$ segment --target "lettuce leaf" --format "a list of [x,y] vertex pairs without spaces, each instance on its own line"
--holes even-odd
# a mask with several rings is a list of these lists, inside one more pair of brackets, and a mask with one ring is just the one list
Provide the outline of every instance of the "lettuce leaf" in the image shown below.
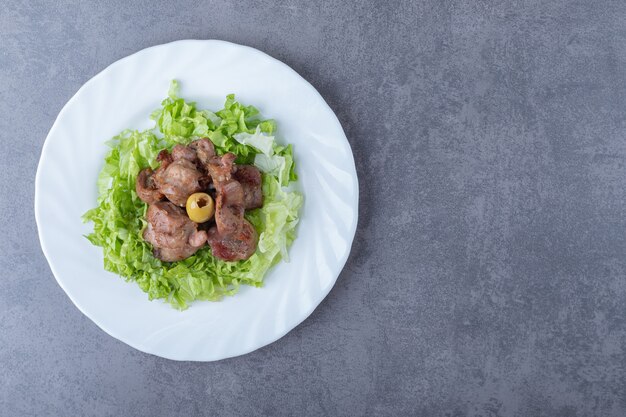
[[[86,237],[92,244],[103,247],[104,268],[136,283],[151,299],[164,299],[177,309],[185,309],[194,300],[218,300],[225,296],[235,294],[241,284],[262,286],[264,277],[268,270],[282,259],[288,260],[288,248],[295,238],[299,211],[304,199],[299,193],[284,190],[282,186],[296,179],[291,145],[284,147],[276,144],[271,134],[277,129],[274,121],[257,119],[258,111],[254,106],[245,106],[235,100],[234,95],[227,95],[224,108],[216,112],[198,109],[195,104],[178,97],[178,83],[173,80],[168,96],[151,115],[156,127],[141,132],[125,130],[106,143],[111,147],[97,181],[99,194],[97,206],[83,215],[83,220],[92,222],[94,230]],[[208,136],[214,144],[218,153],[232,152],[236,154],[238,163],[252,163],[269,149],[258,144],[240,142],[234,137],[243,134],[247,137],[262,135],[272,138],[272,156],[284,158],[284,166],[279,171],[264,171],[262,178],[264,201],[263,207],[246,213],[246,217],[259,233],[259,243],[256,252],[246,261],[226,262],[213,257],[208,246],[183,261],[170,263],[160,261],[153,256],[151,246],[142,239],[142,232],[146,224],[145,217],[147,206],[135,193],[135,180],[140,170],[146,167],[157,168],[157,153],[164,148],[170,149],[177,143],[186,144],[199,137]]]
[[233,137],[236,141],[242,144],[251,146],[260,152],[268,156],[273,155],[274,151],[274,136],[261,132],[260,128],[261,127],[257,125],[256,129],[253,134],[246,132],[235,133]]
[[233,135],[234,139],[238,142],[242,144],[251,146],[260,152],[255,155],[253,163],[263,172],[274,176],[279,179],[280,184],[286,186],[289,182],[297,179],[294,169],[292,149],[291,145],[284,147],[276,144],[274,136],[267,133],[262,132],[260,125],[256,125],[258,126],[253,134],[246,132],[238,133]]

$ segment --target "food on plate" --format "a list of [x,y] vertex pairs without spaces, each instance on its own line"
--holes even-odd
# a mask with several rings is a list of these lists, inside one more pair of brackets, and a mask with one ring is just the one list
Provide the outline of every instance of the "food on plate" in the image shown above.
[[[150,168],[143,169],[137,177],[136,184],[137,196],[149,205],[147,213],[148,226],[143,233],[144,240],[152,244],[154,257],[169,262],[182,260],[192,255],[205,243],[198,235],[193,224],[208,222],[215,214],[215,224],[209,230],[209,243],[214,257],[227,261],[246,260],[255,252],[258,236],[254,228],[244,217],[245,210],[262,207],[261,173],[257,167],[250,165],[238,166],[234,163],[238,156],[230,152],[217,156],[213,145],[207,137],[192,141],[188,146],[176,144],[169,153],[166,148],[158,153],[157,159],[161,164],[155,172]],[[164,199],[177,206],[186,206],[186,212],[162,204]],[[213,198],[208,192],[213,192],[216,201],[214,209]],[[206,240],[206,232],[200,235]]]
[[174,80],[168,96],[150,117],[156,122],[153,128],[143,131],[124,131],[107,143],[111,147],[98,178],[98,206],[84,214],[84,220],[93,222],[94,230],[86,237],[94,244],[103,248],[105,269],[121,275],[129,281],[134,281],[152,299],[166,299],[177,309],[184,309],[193,300],[220,300],[223,296],[235,294],[241,284],[261,286],[267,271],[281,260],[288,261],[288,248],[296,236],[296,227],[303,197],[292,185],[296,179],[292,145],[279,145],[274,137],[275,121],[259,119],[257,108],[242,105],[231,95],[227,96],[224,108],[216,112],[204,110],[178,96],[178,85]]

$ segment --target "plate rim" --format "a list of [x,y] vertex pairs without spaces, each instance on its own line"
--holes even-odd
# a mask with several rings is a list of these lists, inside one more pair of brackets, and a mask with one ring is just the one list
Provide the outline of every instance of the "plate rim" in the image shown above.
[[[351,253],[358,223],[359,211],[359,181],[352,147],[336,114],[316,88],[306,79],[286,63],[260,50],[253,47],[219,39],[182,39],[146,47],[119,59],[108,65],[84,83],[80,87],[64,105],[57,115],[44,141],[40,155],[35,176],[34,204],[34,212],[40,246],[50,269],[57,283],[79,311],[105,333],[117,340],[141,352],[175,361],[206,362],[212,362],[245,355],[269,345],[282,338],[301,324],[308,318],[326,298],[336,283]],[[126,61],[137,55],[161,48],[186,43],[215,43],[245,50],[246,52],[258,55],[279,65],[299,78],[309,90],[313,92],[330,111],[332,115],[332,121],[341,133],[349,151],[350,168],[354,173],[354,213],[353,220],[349,227],[348,249],[338,261],[339,269],[326,289],[321,291],[319,299],[303,314],[301,319],[292,326],[288,326],[284,332],[279,332],[273,335],[268,342],[255,347],[250,347],[233,354],[228,353],[216,359],[197,359],[182,355],[175,357],[158,353],[130,341],[122,339],[109,330],[97,319],[90,315],[77,299],[76,295],[69,291],[58,276],[58,272],[50,255],[41,228],[41,200],[40,192],[41,188],[42,164],[46,157],[51,137],[58,129],[59,121],[66,112],[72,103],[79,99],[89,85],[94,83],[112,68],[121,65]]]

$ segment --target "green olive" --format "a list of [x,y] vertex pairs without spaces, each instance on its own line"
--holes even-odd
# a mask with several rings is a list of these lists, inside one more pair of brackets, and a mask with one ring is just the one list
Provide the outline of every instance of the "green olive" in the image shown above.
[[214,214],[214,202],[210,195],[203,193],[194,193],[188,197],[186,204],[186,210],[188,215],[191,220],[197,223],[203,223],[211,219]]

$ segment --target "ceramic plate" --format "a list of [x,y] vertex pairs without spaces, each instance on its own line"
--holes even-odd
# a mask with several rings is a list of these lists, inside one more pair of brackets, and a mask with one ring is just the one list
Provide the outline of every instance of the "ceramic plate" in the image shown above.
[[[277,340],[309,316],[331,289],[348,257],[357,225],[358,183],[351,149],[337,117],[314,88],[287,65],[255,49],[221,41],[209,40],[204,41],[186,40],[148,48],[114,63],[85,84],[63,108],[49,133],[44,145],[36,177],[35,212],[42,249],[59,284],[78,308],[108,334],[141,351],[176,360],[210,361],[244,354]],[[161,300],[150,301],[137,285],[103,269],[102,249],[91,245],[83,236],[91,231],[92,224],[82,224],[80,215],[97,204],[96,180],[107,149],[104,142],[126,128],[143,129],[153,126],[149,116],[165,96],[172,78],[180,81],[180,96],[198,103],[200,108],[219,109],[227,93],[234,93],[241,102],[257,106],[264,117],[277,119],[278,142],[294,144],[299,186],[305,199],[296,240],[290,250],[290,263],[281,262],[267,274],[263,288],[242,286],[238,294],[218,302],[195,301],[186,311],[177,311]]]

